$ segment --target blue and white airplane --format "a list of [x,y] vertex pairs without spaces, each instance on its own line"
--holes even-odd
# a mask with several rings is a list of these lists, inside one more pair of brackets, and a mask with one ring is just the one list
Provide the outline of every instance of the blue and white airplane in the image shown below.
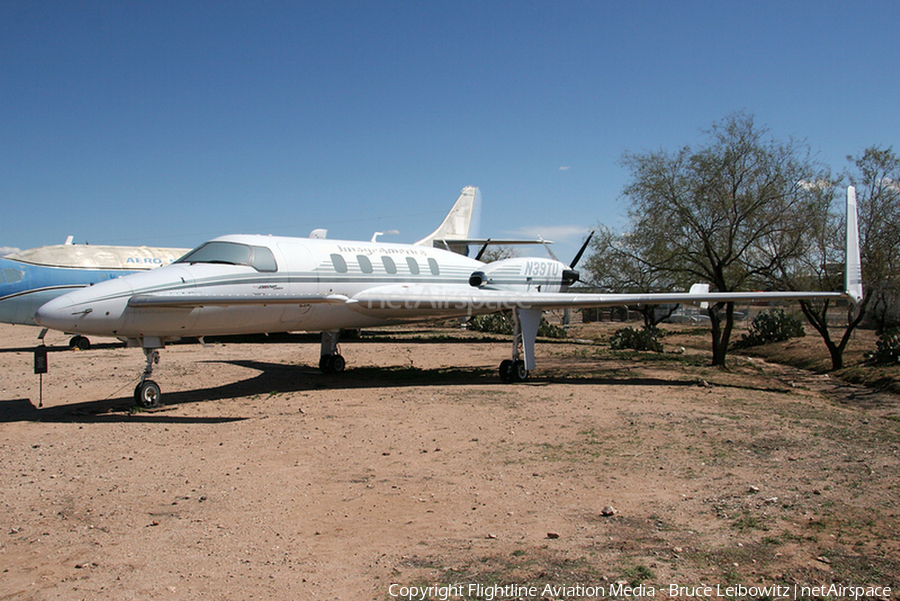
[[628,294],[572,294],[566,290],[580,278],[572,266],[550,258],[513,258],[487,263],[441,248],[441,229],[418,245],[245,235],[224,236],[202,244],[171,265],[101,283],[62,295],[39,308],[34,320],[42,326],[68,332],[116,337],[144,350],[147,365],[135,391],[135,400],[144,407],[160,404],[160,387],[149,378],[166,342],[180,338],[278,331],[317,331],[322,333],[319,367],[326,372],[341,372],[346,365],[337,348],[339,330],[406,323],[446,317],[464,317],[511,309],[515,326],[511,357],[500,364],[499,375],[506,382],[524,381],[535,367],[534,348],[542,310],[620,305],[835,298],[857,301],[862,297],[855,192],[848,190],[847,253],[845,292],[707,292],[698,287],[687,293]]
[[[73,290],[133,273],[170,264],[190,249],[111,246],[73,245],[70,237],[65,244],[40,247],[21,251],[0,258],[0,322],[35,326],[33,316],[39,307],[54,298]],[[81,334],[70,339],[70,346],[84,349],[89,347],[90,341]]]

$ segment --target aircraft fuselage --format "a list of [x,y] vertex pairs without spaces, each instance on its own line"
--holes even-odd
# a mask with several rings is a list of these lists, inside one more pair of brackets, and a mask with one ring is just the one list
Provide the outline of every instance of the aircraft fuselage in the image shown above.
[[[438,317],[493,312],[494,306],[474,311],[448,300],[442,307],[429,302],[426,307],[402,302],[405,286],[475,290],[469,285],[473,273],[489,274],[487,285],[509,290],[559,292],[566,265],[550,259],[518,259],[488,264],[451,252],[426,246],[283,237],[236,235],[213,239],[172,265],[98,284],[88,289],[73,291],[40,307],[37,319],[44,326],[85,335],[113,336],[125,339],[161,339],[285,331],[320,331],[388,325]],[[374,289],[399,299],[397,303],[367,304],[362,297]]]

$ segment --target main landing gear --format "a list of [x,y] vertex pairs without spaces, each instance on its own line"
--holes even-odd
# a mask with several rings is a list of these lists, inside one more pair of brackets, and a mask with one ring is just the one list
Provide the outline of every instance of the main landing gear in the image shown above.
[[134,390],[134,399],[137,405],[144,408],[154,408],[161,406],[161,392],[159,386],[153,381],[148,378],[152,375],[153,365],[159,363],[160,355],[158,349],[152,348],[143,348],[146,359],[146,364],[145,369],[140,381]]
[[[91,341],[85,336],[76,334],[71,337],[68,343],[68,347],[72,349],[87,350],[91,348]],[[42,345],[49,328],[42,328],[39,334],[38,339],[42,341]]]
[[339,373],[344,371],[346,364],[344,358],[338,353],[338,340],[340,335],[340,331],[323,331],[321,337],[321,351],[319,364],[319,368],[324,374]]
[[526,381],[529,376],[529,371],[535,367],[534,354],[534,348],[542,311],[535,309],[513,309],[513,325],[512,358],[502,361],[499,367],[499,373],[501,380],[505,383],[517,383]]
[[90,349],[91,345],[90,341],[87,337],[80,335],[74,335],[69,341],[68,346],[71,348],[81,350],[86,350]]
[[508,359],[501,362],[499,369],[499,373],[501,380],[505,383],[510,383],[523,382],[527,380],[529,372],[525,367],[525,361],[520,359],[512,360]]

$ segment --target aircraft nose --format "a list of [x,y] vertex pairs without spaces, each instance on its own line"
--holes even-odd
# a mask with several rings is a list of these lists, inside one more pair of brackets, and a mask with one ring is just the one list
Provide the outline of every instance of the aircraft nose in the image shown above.
[[74,302],[65,295],[63,295],[49,301],[37,309],[33,320],[40,326],[56,330],[68,331],[72,331],[75,321],[75,317],[73,313]]

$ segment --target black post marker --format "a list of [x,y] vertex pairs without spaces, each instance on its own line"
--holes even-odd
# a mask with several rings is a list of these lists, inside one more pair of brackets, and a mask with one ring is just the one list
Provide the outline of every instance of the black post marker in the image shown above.
[[48,359],[46,346],[42,344],[42,345],[36,348],[34,354],[34,373],[39,375],[39,408],[42,407],[42,382],[43,374],[48,372]]

